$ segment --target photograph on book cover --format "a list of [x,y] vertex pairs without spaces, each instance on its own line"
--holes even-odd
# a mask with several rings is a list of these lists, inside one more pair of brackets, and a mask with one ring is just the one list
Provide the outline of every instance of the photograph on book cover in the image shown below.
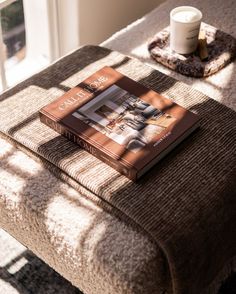
[[168,114],[161,111],[150,104],[114,84],[97,96],[75,111],[72,115],[80,120],[81,120],[113,140],[117,143],[124,146],[129,150],[133,152],[137,152],[148,144],[157,142],[152,140],[160,134],[176,120],[176,118]]

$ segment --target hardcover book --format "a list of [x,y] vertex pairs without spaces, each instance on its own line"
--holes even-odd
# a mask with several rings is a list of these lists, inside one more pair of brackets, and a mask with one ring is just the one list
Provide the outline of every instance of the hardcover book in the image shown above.
[[171,100],[146,87],[122,74],[110,67],[104,67],[51,103],[47,105],[40,110],[40,121],[79,145],[98,158],[132,180],[136,180],[140,177],[199,126],[199,117],[195,114],[175,103]]

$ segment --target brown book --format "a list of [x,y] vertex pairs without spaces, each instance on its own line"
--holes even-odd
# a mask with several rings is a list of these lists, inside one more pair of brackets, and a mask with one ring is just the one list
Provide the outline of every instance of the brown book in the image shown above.
[[198,127],[199,123],[199,117],[195,114],[133,80],[123,75],[117,71],[109,67],[104,67],[51,103],[47,105],[40,110],[40,118],[42,122],[82,147],[95,156],[132,180],[136,180],[141,176]]

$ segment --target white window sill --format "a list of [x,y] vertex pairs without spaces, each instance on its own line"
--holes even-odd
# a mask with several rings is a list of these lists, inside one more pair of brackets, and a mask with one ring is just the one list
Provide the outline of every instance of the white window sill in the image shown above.
[[6,75],[9,87],[11,87],[20,82],[24,80],[37,72],[38,72],[44,68],[49,65],[49,61],[45,58],[42,56],[40,56],[36,58],[25,57],[21,62],[15,64],[15,62],[14,57],[6,61]]

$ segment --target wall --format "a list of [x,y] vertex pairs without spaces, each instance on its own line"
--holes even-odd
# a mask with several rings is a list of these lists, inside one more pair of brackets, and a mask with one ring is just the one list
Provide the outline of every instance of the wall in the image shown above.
[[29,57],[35,58],[43,53],[48,59],[48,53],[50,48],[48,40],[49,38],[48,24],[47,9],[47,5],[46,1],[38,0],[23,0],[24,11],[25,25],[26,33],[27,55]]
[[27,57],[37,58],[39,56],[44,56],[49,62],[53,61],[79,46],[79,5],[80,0],[23,0],[25,20],[27,52]]
[[106,39],[135,20],[141,17],[165,1],[163,0],[33,0],[23,0],[25,16],[27,45],[27,56],[33,58],[42,56],[50,62],[77,48],[81,45],[88,44],[98,44]]
[[110,36],[114,33],[127,25],[137,19],[141,17],[156,7],[165,0],[96,0],[80,0],[79,3],[79,26],[80,44],[99,44]]

